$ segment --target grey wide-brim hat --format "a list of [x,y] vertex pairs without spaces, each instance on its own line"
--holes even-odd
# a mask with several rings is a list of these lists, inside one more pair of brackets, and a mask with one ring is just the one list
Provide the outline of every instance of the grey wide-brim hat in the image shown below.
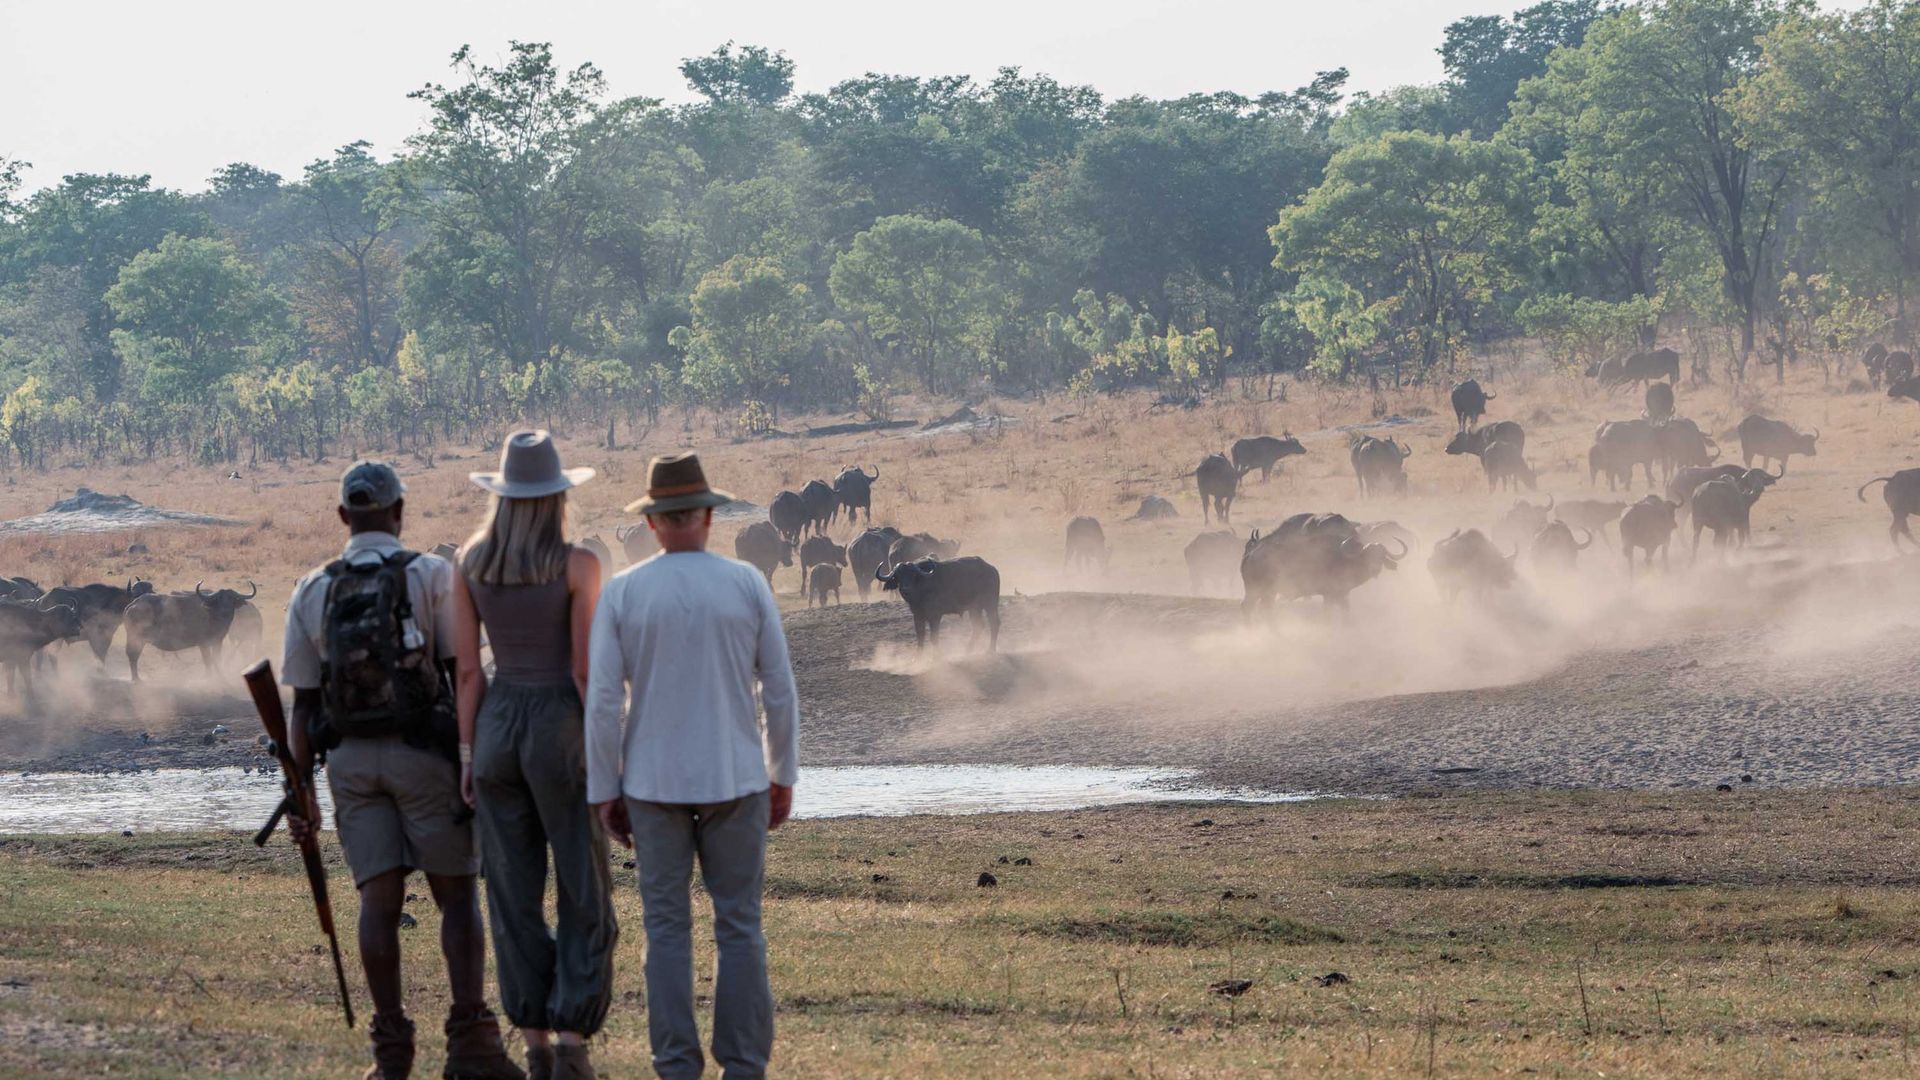
[[556,494],[585,482],[595,476],[595,469],[584,467],[568,469],[562,467],[558,451],[549,432],[544,430],[518,431],[508,437],[503,446],[500,471],[491,473],[471,472],[468,477],[475,484],[503,498],[537,498]]
[[678,454],[656,457],[650,461],[648,495],[625,506],[626,512],[647,515],[671,513],[683,510],[722,506],[736,500],[732,494],[712,488],[708,483],[697,454],[685,452]]

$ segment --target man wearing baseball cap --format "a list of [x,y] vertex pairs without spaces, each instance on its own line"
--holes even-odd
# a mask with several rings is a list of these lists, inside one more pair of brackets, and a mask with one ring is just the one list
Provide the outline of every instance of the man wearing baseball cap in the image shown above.
[[[454,1080],[524,1080],[525,1073],[506,1055],[498,1021],[484,1000],[484,933],[475,881],[480,866],[451,748],[452,568],[441,558],[410,551],[401,544],[405,486],[390,464],[360,460],[341,479],[338,515],[350,534],[341,557],[308,573],[295,588],[287,612],[281,681],[295,691],[289,748],[302,768],[324,759],[340,844],[360,897],[358,948],[375,1010],[369,1032],[374,1060],[367,1080],[403,1080],[412,1073],[415,1029],[403,1006],[398,932],[410,872],[422,871],[441,916],[440,940],[454,999],[445,1027],[448,1054],[442,1076]],[[312,805],[290,822],[297,836],[320,823],[319,807]]]

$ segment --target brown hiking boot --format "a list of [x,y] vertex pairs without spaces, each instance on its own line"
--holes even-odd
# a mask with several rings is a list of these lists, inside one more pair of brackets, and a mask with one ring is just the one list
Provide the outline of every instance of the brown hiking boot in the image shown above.
[[591,1064],[587,1044],[575,1045],[561,1043],[554,1045],[555,1061],[553,1080],[596,1080],[596,1074]]
[[447,1040],[447,1060],[442,1073],[444,1080],[527,1080],[527,1074],[510,1059],[505,1049],[497,1017],[483,1005],[463,1011],[451,1011],[445,1025]]
[[408,1080],[414,1062],[415,1050],[415,1026],[404,1014],[375,1014],[368,1028],[374,1064],[364,1074],[363,1080]]
[[555,1052],[551,1046],[543,1047],[527,1047],[526,1054],[528,1080],[552,1080],[555,1075]]

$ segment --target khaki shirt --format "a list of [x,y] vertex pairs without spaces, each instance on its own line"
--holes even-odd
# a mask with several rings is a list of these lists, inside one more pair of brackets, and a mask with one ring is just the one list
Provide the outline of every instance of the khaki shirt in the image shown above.
[[[288,602],[280,680],[283,685],[297,689],[319,689],[325,657],[325,630],[323,623],[328,579],[323,565],[303,576]],[[437,658],[448,659],[455,656],[451,594],[453,569],[447,561],[424,552],[407,565],[406,574],[416,625],[426,634]],[[370,561],[405,549],[397,537],[383,532],[365,532],[350,537],[341,557],[350,562]]]

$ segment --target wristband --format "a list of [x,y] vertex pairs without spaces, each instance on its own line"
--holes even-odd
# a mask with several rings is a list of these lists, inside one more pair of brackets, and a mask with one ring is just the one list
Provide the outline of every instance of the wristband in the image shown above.
[[461,743],[458,748],[459,761],[463,765],[470,765],[473,759],[472,744],[465,743]]

